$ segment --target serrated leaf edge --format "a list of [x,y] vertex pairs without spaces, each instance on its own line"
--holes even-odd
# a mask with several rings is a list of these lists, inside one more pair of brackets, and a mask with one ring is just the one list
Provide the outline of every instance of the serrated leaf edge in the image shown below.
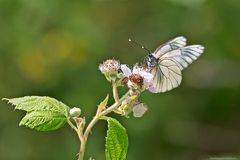
[[[123,127],[119,121],[113,118],[105,116],[104,116],[99,119],[104,120],[105,120],[109,123],[108,124],[107,136],[105,138],[107,143],[107,139],[108,137],[110,132],[109,131],[110,125],[109,127],[110,123],[111,119],[113,123],[115,120],[119,125],[117,126],[121,127],[125,132],[127,136],[126,128]],[[126,150],[126,154],[124,154],[126,155],[122,154],[124,150],[121,150],[120,156],[119,158],[118,156],[119,160],[121,160],[125,157],[123,156],[126,156],[127,152]],[[107,144],[106,142],[105,145],[105,151],[106,153]],[[124,146],[127,145],[128,148],[128,143],[126,144],[124,142]],[[128,136],[126,137],[127,139],[127,143],[128,141]],[[110,159],[112,159],[111,155],[109,155],[110,157]]]

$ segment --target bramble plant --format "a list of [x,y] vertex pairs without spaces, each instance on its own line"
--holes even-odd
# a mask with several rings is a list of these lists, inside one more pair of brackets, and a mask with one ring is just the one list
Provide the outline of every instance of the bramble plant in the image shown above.
[[[15,106],[15,109],[26,111],[26,115],[22,119],[19,124],[21,126],[25,126],[38,131],[50,131],[58,129],[64,126],[67,122],[77,134],[80,141],[80,148],[78,156],[78,160],[83,160],[84,158],[85,147],[89,134],[96,123],[100,120],[104,120],[108,122],[108,127],[105,148],[105,154],[106,160],[125,160],[127,155],[128,145],[128,138],[126,130],[116,119],[106,116],[112,112],[127,117],[132,113],[134,117],[142,117],[148,109],[147,105],[139,100],[140,95],[143,91],[147,90],[153,93],[166,92],[180,85],[182,77],[180,72],[195,60],[203,53],[204,47],[200,45],[196,45],[186,46],[186,38],[182,37],[178,37],[157,48],[155,52],[149,54],[145,59],[145,63],[141,64],[136,64],[131,68],[124,64],[120,64],[119,60],[109,59],[99,65],[99,69],[109,82],[111,82],[114,101],[113,105],[108,105],[109,95],[98,105],[95,115],[90,122],[87,124],[84,117],[81,113],[81,109],[76,107],[70,108],[65,104],[51,97],[33,96],[29,96],[9,99],[5,98],[2,100],[6,100],[11,104]],[[126,85],[129,89],[125,94],[120,97],[118,93],[118,88]]]

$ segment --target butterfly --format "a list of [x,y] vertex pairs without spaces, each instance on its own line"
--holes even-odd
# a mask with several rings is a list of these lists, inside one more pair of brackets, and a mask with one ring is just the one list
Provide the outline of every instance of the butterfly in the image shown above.
[[158,47],[154,52],[149,54],[145,59],[146,64],[150,71],[153,75],[153,81],[152,86],[148,90],[152,92],[157,93],[169,91],[179,86],[182,80],[182,70],[185,68],[200,56],[204,51],[204,47],[201,45],[190,45],[186,46],[186,38],[182,36],[179,36]]

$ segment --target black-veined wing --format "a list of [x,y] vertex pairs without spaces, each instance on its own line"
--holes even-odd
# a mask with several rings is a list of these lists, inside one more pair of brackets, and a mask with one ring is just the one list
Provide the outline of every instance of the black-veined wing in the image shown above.
[[195,60],[203,53],[204,49],[204,47],[200,45],[191,45],[175,50],[173,50],[164,54],[162,54],[159,58],[159,65],[161,65],[161,61],[163,61],[165,59],[169,59],[176,63],[181,70],[183,70],[185,68]]
[[195,60],[203,53],[204,49],[204,47],[200,45],[190,45],[192,46],[187,46],[179,49],[173,50],[169,52],[162,54],[159,58],[159,62],[158,66],[152,69],[151,71],[154,76],[153,83],[153,87],[149,89],[150,91],[155,93],[168,91],[180,85],[182,78],[181,74],[181,70],[185,68]]
[[153,56],[158,59],[161,55],[166,53],[172,50],[175,50],[183,47],[186,46],[186,38],[182,36],[178,36],[180,37],[177,37],[171,40],[160,46],[154,51]]
[[181,71],[180,69],[175,62],[169,59],[165,59],[161,61],[161,64],[151,70],[151,72],[154,76],[153,82],[153,86],[149,88],[149,92],[150,91],[154,93],[165,92],[173,89],[180,85],[182,78]]

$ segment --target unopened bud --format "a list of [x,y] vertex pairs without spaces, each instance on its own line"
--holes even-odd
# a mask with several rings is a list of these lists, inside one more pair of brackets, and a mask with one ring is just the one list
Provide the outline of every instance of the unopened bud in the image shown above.
[[76,107],[73,107],[75,108],[70,109],[69,113],[71,117],[76,117],[80,116],[81,113],[81,109]]

